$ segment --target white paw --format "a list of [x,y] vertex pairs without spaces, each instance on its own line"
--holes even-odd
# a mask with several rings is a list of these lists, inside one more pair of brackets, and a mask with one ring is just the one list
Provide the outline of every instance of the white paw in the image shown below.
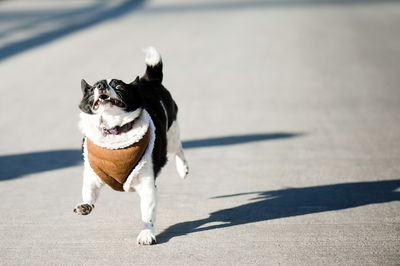
[[176,156],[176,165],[177,171],[179,175],[182,179],[186,178],[189,172],[189,168],[185,160],[183,160],[178,156]]
[[154,235],[153,230],[149,229],[143,229],[139,234],[137,238],[137,243],[140,245],[151,245],[156,244],[156,239]]

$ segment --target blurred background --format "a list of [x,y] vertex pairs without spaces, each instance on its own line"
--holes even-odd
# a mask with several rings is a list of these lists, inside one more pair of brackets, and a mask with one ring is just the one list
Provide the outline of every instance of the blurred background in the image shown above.
[[[202,265],[274,264],[293,265],[395,265],[399,262],[400,112],[400,0],[212,0],[200,1],[162,0],[2,0],[0,4],[0,75],[1,79],[0,132],[0,265],[79,264],[102,265],[117,264]],[[158,245],[147,249],[135,248],[135,240],[140,228],[139,202],[135,194],[114,192],[105,187],[93,213],[87,217],[74,217],[72,211],[79,202],[83,167],[80,147],[82,136],[78,129],[79,103],[81,97],[80,82],[82,78],[92,84],[100,79],[117,78],[129,82],[145,71],[143,47],[155,46],[162,55],[164,66],[164,86],[168,88],[178,104],[183,143],[191,171],[188,180],[182,181],[178,177],[171,162],[157,179],[160,199],[157,228]]]

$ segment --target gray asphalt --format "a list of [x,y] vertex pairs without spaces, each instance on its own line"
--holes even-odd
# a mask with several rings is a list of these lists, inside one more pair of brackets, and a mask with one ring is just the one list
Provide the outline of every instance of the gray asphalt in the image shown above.
[[[0,169],[0,265],[389,265],[399,265],[400,258],[400,1],[351,0],[183,1],[0,1],[0,71],[1,81],[0,128],[1,132]],[[157,180],[160,200],[156,228],[158,244],[150,247],[137,247],[136,237],[140,229],[139,197],[134,193],[120,193],[104,188],[94,211],[87,217],[73,215],[72,210],[80,200],[83,167],[80,152],[81,134],[77,128],[81,77],[91,82],[110,77],[131,81],[144,72],[144,56],[140,49],[153,45],[162,53],[164,64],[164,85],[169,88],[179,105],[182,137],[191,172],[187,180],[178,178],[173,163],[169,163]]]

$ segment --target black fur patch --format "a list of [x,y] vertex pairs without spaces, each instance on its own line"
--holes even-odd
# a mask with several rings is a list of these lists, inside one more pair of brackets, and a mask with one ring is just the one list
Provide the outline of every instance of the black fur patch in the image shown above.
[[[155,126],[156,136],[154,149],[152,154],[153,158],[154,172],[156,177],[158,175],[161,169],[167,163],[167,131],[177,116],[177,106],[167,89],[158,82],[156,81],[148,81],[142,78],[136,82],[143,99],[143,107],[147,110],[151,117]],[[163,106],[163,104],[167,112],[167,118]]]

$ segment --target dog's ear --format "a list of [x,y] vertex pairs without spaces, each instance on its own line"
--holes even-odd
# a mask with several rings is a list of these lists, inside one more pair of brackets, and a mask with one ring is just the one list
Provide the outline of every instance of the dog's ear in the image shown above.
[[84,93],[91,87],[83,78],[81,81],[81,88],[83,93]]
[[137,85],[138,84],[140,79],[138,75],[135,80],[130,83],[130,84],[135,85]]

